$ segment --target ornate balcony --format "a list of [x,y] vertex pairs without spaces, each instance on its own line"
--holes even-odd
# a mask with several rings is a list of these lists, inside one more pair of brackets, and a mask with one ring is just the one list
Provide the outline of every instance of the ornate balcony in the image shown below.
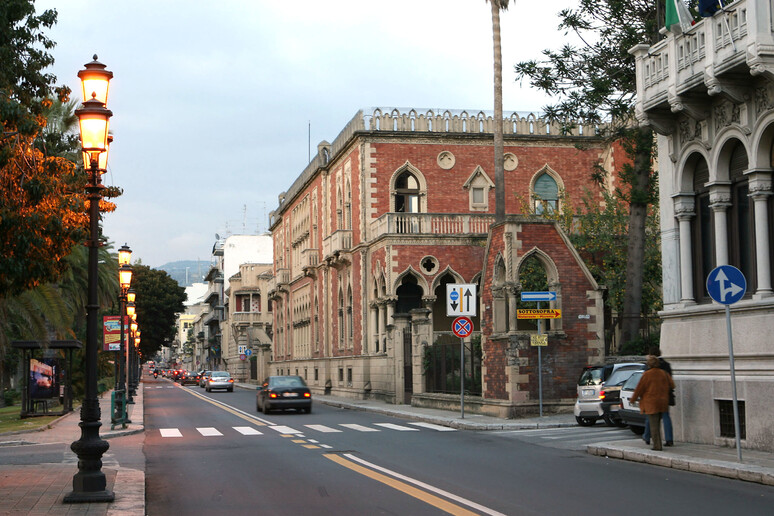
[[277,286],[286,285],[290,283],[291,274],[289,269],[285,268],[277,268],[276,282]]
[[327,257],[337,252],[346,251],[352,248],[352,230],[337,230],[323,240],[323,256]]
[[371,239],[375,239],[388,234],[410,234],[421,235],[425,234],[446,235],[484,235],[488,233],[489,226],[493,223],[494,217],[489,214],[443,214],[421,213],[386,213],[371,223]]
[[752,76],[766,75],[774,77],[774,33],[771,29],[773,20],[768,0],[737,0],[710,18],[703,19],[681,34],[668,34],[667,38],[652,46],[640,44],[629,51],[636,57],[637,99],[636,111],[638,119],[664,135],[675,132],[675,115],[683,113],[696,120],[705,120],[708,116],[705,96],[720,96],[737,105],[742,104],[751,94]]
[[301,254],[301,265],[302,269],[304,268],[313,267],[317,266],[318,262],[318,249],[304,249]]

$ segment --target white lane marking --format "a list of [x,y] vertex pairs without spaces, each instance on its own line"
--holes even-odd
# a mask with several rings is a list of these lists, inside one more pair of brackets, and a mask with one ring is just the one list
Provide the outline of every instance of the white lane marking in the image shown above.
[[252,427],[243,426],[239,426],[237,427],[233,427],[234,429],[235,430],[243,435],[262,435],[262,433],[256,429]]
[[420,431],[417,429],[390,423],[375,423],[376,426],[378,426],[398,431]]
[[320,447],[327,449],[331,449],[332,447],[332,446],[324,444],[320,444]]
[[212,427],[205,427],[201,428],[197,428],[197,431],[203,436],[222,436],[223,434],[216,429]]
[[287,426],[277,425],[276,425],[268,427],[282,434],[300,434],[303,432],[299,431]]
[[178,428],[161,428],[160,431],[162,437],[182,437],[182,435]]
[[316,425],[304,425],[305,427],[324,433],[339,433],[343,431],[323,425],[314,424]]
[[373,469],[410,483],[429,491],[440,495],[492,516],[506,516],[498,511],[488,508],[479,504],[430,485],[374,464],[359,458],[351,454],[343,454],[344,457]]
[[410,425],[412,425],[443,432],[451,432],[456,431],[456,429],[443,426],[425,422],[411,422]]
[[308,439],[306,440],[310,443],[316,444],[319,444],[319,441],[312,439]]
[[379,432],[380,430],[367,427],[357,424],[340,424],[340,426],[354,430],[362,432]]

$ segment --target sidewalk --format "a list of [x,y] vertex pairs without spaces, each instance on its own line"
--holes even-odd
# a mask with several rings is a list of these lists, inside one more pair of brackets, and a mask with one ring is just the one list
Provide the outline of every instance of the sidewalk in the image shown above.
[[[774,486],[774,453],[742,449],[743,463],[737,462],[737,449],[710,445],[676,442],[674,447],[655,452],[638,437],[630,439],[586,446],[588,453],[603,457],[647,463],[660,466],[752,482]],[[393,405],[374,400],[358,400],[325,395],[314,397],[315,401],[335,407],[372,412],[417,421],[433,423],[454,428],[478,431],[573,427],[577,425],[573,414],[558,414],[513,420],[466,413],[464,418],[457,412],[404,405]],[[240,388],[255,389],[255,384],[235,384]]]
[[[47,444],[67,444],[64,462],[29,465],[10,465],[0,464],[0,515],[54,514],[59,515],[77,514],[102,515],[145,515],[145,482],[144,457],[135,456],[130,462],[132,467],[123,466],[113,457],[118,451],[124,455],[133,451],[109,449],[102,458],[103,464],[102,470],[107,480],[107,489],[115,492],[115,502],[109,503],[63,504],[63,497],[72,490],[72,478],[78,472],[77,457],[69,448],[69,444],[79,439],[81,435],[79,409],[61,417],[39,431],[0,433],[0,446],[27,446]],[[107,440],[116,437],[144,432],[143,384],[141,383],[134,398],[135,403],[127,408],[131,422],[124,430],[120,425],[114,430],[110,430],[110,393],[106,392],[100,400],[102,423],[100,437]],[[137,451],[140,455],[142,451],[139,446]]]

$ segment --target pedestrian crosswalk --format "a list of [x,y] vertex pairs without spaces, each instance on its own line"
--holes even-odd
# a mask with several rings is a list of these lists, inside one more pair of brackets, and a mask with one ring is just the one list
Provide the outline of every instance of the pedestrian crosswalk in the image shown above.
[[[332,426],[317,424],[303,425],[297,428],[285,425],[271,425],[264,427],[282,435],[301,435],[309,432],[327,434],[344,432],[348,430],[363,433],[370,433],[386,431],[413,432],[428,430],[442,432],[455,431],[455,429],[424,422],[409,422],[409,426],[390,423],[375,423],[371,426],[349,423],[344,423]],[[190,430],[191,434],[207,437],[219,437],[231,432],[232,430],[244,436],[259,436],[264,434],[256,428],[249,426],[236,426],[225,429],[219,429],[212,427],[196,427]],[[178,428],[160,428],[159,433],[162,438],[181,438],[187,430]]]

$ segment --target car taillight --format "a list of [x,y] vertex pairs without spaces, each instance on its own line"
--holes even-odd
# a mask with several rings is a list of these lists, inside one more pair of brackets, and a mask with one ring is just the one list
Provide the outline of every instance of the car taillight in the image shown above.
[[272,392],[273,393],[269,393],[269,397],[272,398],[277,398],[277,394]]
[[232,383],[233,383],[234,380],[233,379],[229,379],[229,382]]
[[604,400],[606,396],[606,395],[605,391],[601,391],[599,397],[600,400]]
[[304,397],[309,398],[311,397],[311,393],[307,392],[305,392],[304,395]]

